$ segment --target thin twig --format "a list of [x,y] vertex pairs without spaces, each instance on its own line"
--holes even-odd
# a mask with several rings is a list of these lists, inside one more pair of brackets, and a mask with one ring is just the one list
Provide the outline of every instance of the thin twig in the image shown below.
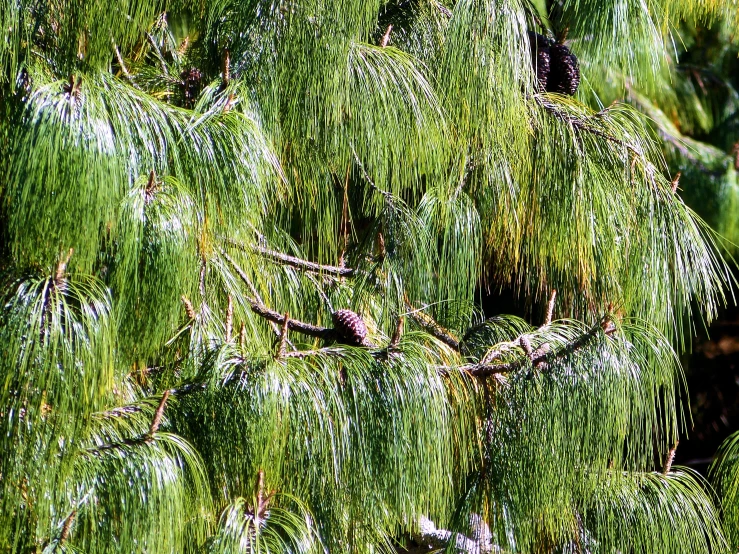
[[547,326],[551,324],[553,316],[557,291],[553,289],[549,300],[545,319],[544,326]]
[[353,144],[350,144],[354,159],[360,169],[363,176],[372,189],[384,196],[387,201],[391,200],[392,194],[388,191],[386,191],[377,186],[367,172],[359,156],[353,146]]
[[[240,277],[245,283],[256,301],[261,304],[264,304],[261,296],[254,285],[246,274],[240,268],[236,263],[224,250],[220,250],[221,255],[233,265]],[[273,322],[269,322],[276,337],[280,337],[280,333],[279,326]]]
[[356,274],[355,269],[346,267],[327,265],[320,264],[292,256],[273,250],[257,245],[249,244],[245,244],[232,239],[226,239],[227,243],[244,251],[250,250],[255,252],[270,260],[287,265],[295,268],[322,274],[340,277],[348,277]]
[[385,33],[381,39],[379,44],[382,48],[386,47],[389,41],[391,32],[393,27],[391,23],[390,26],[389,24]]
[[264,497],[264,470],[260,469],[258,472],[257,482],[256,489],[257,505],[256,512],[258,512],[262,505]]
[[226,315],[225,326],[225,336],[226,342],[230,342],[232,337],[233,323],[233,302],[232,297],[229,293]]
[[287,341],[288,337],[289,325],[290,320],[288,311],[284,313],[284,321],[282,325],[280,340],[279,348],[277,356],[277,359],[281,359],[285,357]]
[[299,350],[288,352],[283,356],[286,358],[295,358],[302,359],[314,356],[327,355],[325,356],[333,355],[338,356],[342,356],[347,353],[343,350],[332,347],[330,348],[325,348],[310,350]]
[[399,316],[391,341],[389,345],[389,349],[391,350],[396,348],[402,336],[404,328],[404,323],[405,319],[404,316]]
[[160,63],[162,70],[163,74],[168,77],[169,75],[168,69],[165,61],[162,55],[160,50],[151,34],[147,32],[145,34],[150,44],[154,50],[156,54],[156,56]]
[[118,47],[116,43],[112,40],[113,47],[117,62],[118,62],[121,69],[122,74],[126,77],[127,80],[132,81],[131,76],[123,60],[122,56]]
[[343,201],[342,208],[342,215],[341,230],[343,237],[343,244],[339,259],[339,268],[345,268],[345,257],[348,246],[348,191],[351,163],[348,163],[345,177]]
[[153,435],[158,431],[163,415],[170,392],[169,390],[165,390],[158,407],[155,413],[150,426],[148,436],[149,438],[153,438]]
[[205,256],[203,256],[201,262],[201,266],[199,280],[199,290],[202,300],[205,301],[206,293],[205,283],[207,272],[207,262]]
[[64,543],[67,539],[71,531],[72,524],[78,512],[74,509],[65,520],[59,537],[58,544],[60,545]]
[[681,172],[677,172],[674,178],[671,183],[671,189],[673,194],[675,194],[676,193],[678,188],[679,182],[681,176]]
[[458,352],[460,348],[460,343],[449,331],[444,328],[430,316],[413,307],[406,297],[406,307],[408,311],[408,315],[419,325],[432,335]]
[[63,280],[66,273],[66,269],[69,261],[72,255],[73,255],[74,249],[70,248],[66,255],[61,259],[57,266],[55,277],[55,284],[57,285],[61,284]]
[[664,465],[662,473],[666,476],[670,471],[675,458],[676,450],[680,440],[676,440],[674,444],[667,454]]
[[502,373],[508,373],[520,369],[525,365],[526,361],[530,360],[535,367],[550,363],[556,359],[576,351],[583,347],[588,343],[602,331],[604,334],[609,335],[616,331],[616,326],[607,318],[604,319],[578,338],[558,350],[541,352],[542,348],[538,349],[525,357],[509,363],[501,364],[480,363],[461,366],[459,369],[469,375],[479,377],[485,377]]
[[643,152],[632,144],[622,140],[599,129],[583,119],[560,108],[554,103],[539,96],[535,96],[536,102],[549,112],[568,123],[574,128],[584,131],[614,143],[627,149],[639,156],[643,156]]
[[[287,324],[289,329],[311,336],[322,338],[334,338],[336,334],[333,328],[327,328],[318,326],[292,319],[290,319]],[[251,310],[258,315],[268,320],[281,325],[285,322],[284,316],[270,309],[255,299],[247,297]],[[227,253],[221,252],[224,257],[234,268],[240,278],[248,284],[249,280],[245,273]]]

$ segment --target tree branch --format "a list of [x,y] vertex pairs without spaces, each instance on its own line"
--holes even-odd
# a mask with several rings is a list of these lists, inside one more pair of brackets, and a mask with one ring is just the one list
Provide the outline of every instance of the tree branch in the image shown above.
[[148,437],[153,438],[153,434],[157,432],[160,425],[169,395],[170,395],[170,391],[166,390],[163,395],[154,416],[149,430]]
[[556,290],[552,290],[548,305],[545,319],[544,326],[547,326],[551,324],[553,317],[554,311],[557,292]]
[[65,520],[59,537],[58,544],[60,545],[64,543],[67,539],[71,531],[72,524],[77,514],[77,510],[73,510]]
[[412,535],[414,541],[429,549],[443,549],[453,542],[455,547],[452,551],[470,554],[481,554],[494,552],[497,548],[493,545],[492,536],[489,528],[479,515],[471,513],[470,522],[474,536],[470,537],[443,529],[437,528],[432,520],[424,516],[420,518],[418,531]]
[[288,336],[289,323],[290,321],[289,314],[287,311],[284,315],[284,321],[282,327],[278,352],[277,359],[281,359],[285,357],[286,353],[286,348]]
[[297,269],[323,274],[332,275],[338,277],[347,277],[355,274],[355,270],[352,268],[320,264],[292,256],[273,250],[258,245],[244,244],[233,239],[224,239],[229,244],[243,251],[253,251],[272,261],[293,267]]
[[509,363],[499,364],[492,364],[488,363],[499,356],[487,357],[480,363],[461,366],[459,370],[476,377],[485,377],[498,374],[512,372],[522,368],[529,360],[535,367],[553,362],[557,359],[581,349],[602,331],[607,335],[614,333],[616,329],[615,325],[608,318],[604,319],[575,340],[555,351],[549,351],[543,347],[532,352],[524,358]]
[[[333,328],[322,327],[292,319],[287,320],[287,328],[307,335],[325,339],[336,338],[337,336]],[[285,324],[286,318],[277,312],[272,310],[250,298],[246,298],[252,311],[261,317],[268,320],[281,325]]]
[[449,331],[444,328],[430,316],[422,312],[422,310],[414,308],[406,297],[405,304],[408,311],[406,315],[410,316],[415,322],[430,334],[456,351],[460,351],[460,343]]
[[233,325],[233,302],[232,297],[229,293],[228,299],[226,315],[225,324],[225,338],[226,342],[230,342],[232,337]]
[[404,323],[405,319],[404,316],[400,316],[397,322],[396,327],[392,336],[391,341],[388,347],[389,350],[392,350],[396,348],[402,337],[403,332],[404,328]]
[[[287,320],[287,328],[301,333],[320,338],[336,338],[337,336],[333,328],[322,327],[292,319]],[[270,309],[260,303],[255,298],[246,297],[252,311],[261,317],[280,325],[285,324],[286,318],[277,312]],[[240,267],[236,263],[226,252],[222,251],[222,255],[232,265],[239,276],[245,283],[249,284],[249,279]]]
[[580,117],[569,113],[562,109],[554,103],[538,95],[534,97],[536,102],[547,111],[562,120],[567,122],[575,129],[581,130],[623,147],[629,150],[633,153],[639,156],[643,156],[643,152],[638,148],[632,144],[622,140],[599,129]]
[[679,441],[675,441],[674,445],[672,447],[668,452],[665,461],[662,473],[666,476],[670,471],[675,457],[676,451]]

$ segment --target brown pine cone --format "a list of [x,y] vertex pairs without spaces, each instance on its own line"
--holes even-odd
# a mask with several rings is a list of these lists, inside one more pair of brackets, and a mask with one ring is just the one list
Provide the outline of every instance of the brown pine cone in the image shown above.
[[531,47],[532,61],[536,74],[538,85],[538,90],[542,91],[547,90],[547,85],[549,74],[551,69],[550,54],[549,49],[553,42],[542,35],[529,31],[528,35]]
[[184,107],[188,108],[188,109],[193,107],[197,98],[200,93],[202,84],[202,73],[196,68],[191,68],[188,70],[183,71],[180,75],[181,82],[180,83],[184,98]]
[[548,78],[546,90],[548,91],[571,96],[575,94],[579,85],[580,79],[580,72],[578,60],[574,54],[572,54],[568,47],[562,44],[555,44],[549,48],[550,62],[550,70]]
[[359,315],[352,311],[347,309],[340,309],[332,314],[332,318],[335,330],[348,344],[356,346],[369,346],[366,338],[368,333],[367,328],[363,320]]

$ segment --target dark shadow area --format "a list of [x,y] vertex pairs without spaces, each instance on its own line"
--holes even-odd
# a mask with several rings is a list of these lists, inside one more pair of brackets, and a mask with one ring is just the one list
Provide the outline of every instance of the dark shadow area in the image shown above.
[[693,426],[686,437],[682,439],[677,450],[675,464],[688,466],[706,475],[713,457],[721,443],[731,434],[739,429],[739,307],[730,307],[722,311],[707,333],[703,331],[695,341],[692,355],[684,357],[684,363],[688,387]]

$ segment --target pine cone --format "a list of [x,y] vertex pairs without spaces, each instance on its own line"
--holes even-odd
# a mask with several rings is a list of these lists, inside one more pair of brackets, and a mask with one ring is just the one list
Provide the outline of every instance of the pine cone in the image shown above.
[[332,318],[336,332],[349,344],[357,346],[367,346],[366,335],[367,337],[367,328],[361,317],[353,311],[346,309],[340,309],[332,314]]
[[529,31],[529,39],[531,47],[532,61],[536,74],[538,85],[538,90],[543,91],[547,89],[548,77],[551,69],[550,54],[550,47],[553,42],[542,35]]
[[189,70],[185,70],[180,75],[181,82],[180,86],[183,92],[184,100],[184,107],[188,108],[192,108],[198,95],[200,94],[201,87],[202,73],[196,68],[190,68]]
[[575,95],[580,81],[580,73],[578,60],[574,54],[572,54],[568,47],[562,44],[555,44],[549,48],[550,62],[550,70],[548,78],[546,90],[549,92],[553,92],[566,95]]

